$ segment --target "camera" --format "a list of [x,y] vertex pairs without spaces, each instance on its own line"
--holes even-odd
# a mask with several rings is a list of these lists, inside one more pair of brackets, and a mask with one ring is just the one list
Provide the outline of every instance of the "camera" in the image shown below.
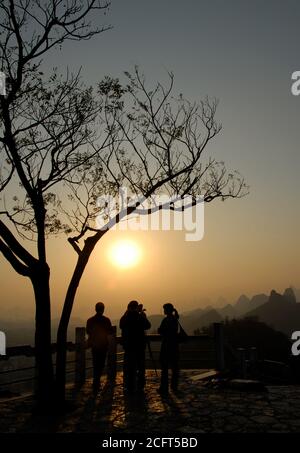
[[143,304],[139,304],[138,309],[139,312],[142,313],[146,311],[146,310],[147,309],[143,308]]

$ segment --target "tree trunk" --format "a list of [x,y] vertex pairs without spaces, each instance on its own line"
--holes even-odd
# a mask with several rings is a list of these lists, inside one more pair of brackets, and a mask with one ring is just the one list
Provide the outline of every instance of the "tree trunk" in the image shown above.
[[56,395],[60,405],[64,405],[65,401],[66,368],[66,357],[67,353],[66,349],[67,345],[67,331],[76,293],[82,276],[91,254],[96,244],[96,241],[90,238],[85,241],[85,245],[78,258],[77,263],[68,288],[65,299],[62,313],[59,324],[57,335],[57,344],[56,367]]
[[37,375],[36,390],[36,397],[38,408],[38,410],[47,412],[53,404],[54,386],[53,366],[52,362],[51,341],[51,319],[49,278],[50,276],[49,267],[46,265],[35,271],[31,278],[35,294],[36,308],[35,352],[36,366]]

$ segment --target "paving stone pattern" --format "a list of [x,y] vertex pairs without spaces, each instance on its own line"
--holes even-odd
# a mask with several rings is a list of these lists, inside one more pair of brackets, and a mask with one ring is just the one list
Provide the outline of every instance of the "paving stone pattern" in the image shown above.
[[87,381],[83,388],[74,394],[72,389],[68,389],[68,398],[75,401],[75,409],[67,414],[59,416],[32,416],[32,406],[33,402],[31,397],[0,401],[0,432],[58,432],[141,433],[201,433],[236,432],[300,432],[300,386],[268,386],[265,393],[251,393],[227,389],[211,388],[203,382],[191,379],[197,371],[181,371],[180,392],[176,395],[172,393],[167,397],[160,396],[157,392],[159,380],[152,371],[147,371],[147,382],[144,394],[137,394],[133,396],[127,396],[123,389],[122,373],[118,373],[114,385],[103,382],[103,389],[96,398],[92,395],[91,381]]

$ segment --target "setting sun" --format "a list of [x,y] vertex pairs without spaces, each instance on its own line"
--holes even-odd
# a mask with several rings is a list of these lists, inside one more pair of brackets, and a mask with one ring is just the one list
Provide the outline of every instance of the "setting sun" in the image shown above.
[[138,246],[135,242],[126,240],[128,241],[120,241],[113,245],[109,253],[110,259],[113,264],[118,267],[123,268],[129,268],[135,266],[139,262],[141,254],[140,248]]

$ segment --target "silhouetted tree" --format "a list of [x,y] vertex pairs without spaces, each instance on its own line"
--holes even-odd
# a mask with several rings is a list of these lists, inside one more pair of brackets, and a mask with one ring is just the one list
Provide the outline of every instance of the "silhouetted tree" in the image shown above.
[[[215,118],[217,101],[206,99],[198,104],[189,102],[181,96],[172,97],[173,75],[169,73],[169,85],[165,87],[159,83],[152,89],[147,89],[144,77],[136,66],[133,74],[125,73],[129,82],[123,86],[117,79],[107,78],[99,84],[98,91],[104,106],[102,118],[111,134],[108,147],[104,152],[100,152],[96,143],[92,144],[95,154],[93,169],[77,171],[75,177],[69,181],[73,195],[72,200],[75,204],[73,218],[67,213],[65,220],[78,234],[69,237],[69,241],[78,255],[77,263],[69,285],[58,330],[57,340],[58,350],[56,367],[60,393],[63,398],[65,383],[67,329],[78,285],[93,249],[106,232],[131,214],[147,215],[160,209],[183,210],[197,204],[200,193],[206,203],[217,199],[238,198],[244,196],[247,188],[244,181],[237,172],[228,173],[223,162],[218,162],[212,158],[205,158],[203,154],[211,140],[220,132],[221,128]],[[128,187],[130,195],[116,210],[111,216],[104,202],[96,207],[96,197],[103,194],[103,190],[108,190],[112,194],[117,193],[122,186]],[[174,204],[153,204],[148,208],[143,205],[144,200],[152,201],[154,195],[165,192],[170,199],[175,200]],[[100,215],[107,218],[107,222],[98,231],[95,227],[95,217]],[[188,205],[176,204],[176,200],[182,200],[188,195],[191,201]]]
[[[106,11],[109,3],[92,0],[54,0],[50,1],[14,0],[2,0],[0,6],[0,70],[6,75],[7,93],[0,96],[0,136],[1,158],[0,186],[3,208],[0,223],[0,251],[17,273],[30,279],[34,290],[36,306],[36,329],[35,340],[38,381],[37,395],[39,403],[45,406],[53,399],[53,374],[51,353],[49,268],[46,252],[46,234],[66,229],[56,216],[54,187],[67,180],[70,173],[88,161],[90,157],[83,149],[95,134],[91,126],[100,107],[93,99],[92,90],[81,85],[78,75],[69,75],[65,78],[59,77],[55,70],[47,77],[41,71],[42,58],[52,49],[57,49],[66,40],[77,41],[90,38],[107,28],[92,28],[90,18],[97,10]],[[35,252],[32,246],[25,247],[24,242],[29,239],[35,239]],[[17,229],[22,239],[18,240],[14,234]]]

